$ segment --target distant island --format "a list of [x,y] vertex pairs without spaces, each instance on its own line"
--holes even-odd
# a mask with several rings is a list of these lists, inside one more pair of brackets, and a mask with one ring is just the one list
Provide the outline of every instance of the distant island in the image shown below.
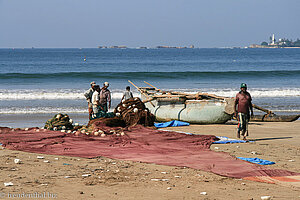
[[[191,49],[195,48],[194,45],[190,45],[189,47],[183,46],[184,47],[180,46],[158,46],[154,47],[159,49],[162,48],[174,49],[172,48],[178,49],[182,49],[191,48]],[[128,49],[129,47],[122,45],[124,46],[98,46],[99,49]],[[143,47],[138,47],[138,49],[148,49],[151,47],[147,47],[141,46]]]
[[300,48],[300,40],[298,39],[295,41],[283,38],[284,39],[278,39],[278,41],[276,41],[274,33],[269,39],[270,39],[269,43],[265,42],[265,41],[260,44],[261,45],[255,44],[251,44],[249,48]]

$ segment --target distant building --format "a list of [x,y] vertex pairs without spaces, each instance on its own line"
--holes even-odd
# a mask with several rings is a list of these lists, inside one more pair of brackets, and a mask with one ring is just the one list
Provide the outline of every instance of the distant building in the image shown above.
[[298,39],[295,41],[284,38],[282,38],[278,39],[278,43],[275,38],[275,34],[271,34],[273,35],[268,38],[270,39],[269,43],[265,42],[262,42],[261,45],[255,44],[250,45],[249,47],[252,48],[300,48],[300,39]]

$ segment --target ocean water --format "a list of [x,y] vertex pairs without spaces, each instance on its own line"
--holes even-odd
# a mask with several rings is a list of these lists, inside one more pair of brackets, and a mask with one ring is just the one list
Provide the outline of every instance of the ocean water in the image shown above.
[[[215,48],[211,49],[0,49],[0,116],[0,125],[16,126],[24,123],[30,125],[42,126],[41,121],[32,122],[36,116],[44,116],[43,120],[51,117],[56,113],[60,112],[76,116],[81,123],[87,122],[87,104],[83,96],[84,91],[88,89],[90,81],[95,81],[99,85],[108,80],[113,99],[113,107],[119,103],[126,86],[130,85],[135,96],[139,96],[138,91],[128,83],[129,79],[139,86],[148,86],[142,81],[146,81],[160,88],[166,90],[184,91],[192,93],[201,91],[229,97],[234,97],[239,90],[240,83],[244,82],[248,84],[248,90],[253,98],[253,103],[279,114],[300,114],[300,49],[222,49]],[[19,119],[19,124],[14,123],[11,119]]]

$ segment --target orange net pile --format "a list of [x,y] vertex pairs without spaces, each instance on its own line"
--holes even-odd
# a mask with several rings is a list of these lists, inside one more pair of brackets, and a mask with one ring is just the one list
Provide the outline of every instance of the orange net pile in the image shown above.
[[126,126],[134,126],[138,124],[140,124],[146,126],[152,126],[154,125],[155,117],[145,106],[145,105],[138,97],[134,98],[123,101],[119,104],[117,106],[114,111],[116,114],[116,116],[118,116],[125,121]]

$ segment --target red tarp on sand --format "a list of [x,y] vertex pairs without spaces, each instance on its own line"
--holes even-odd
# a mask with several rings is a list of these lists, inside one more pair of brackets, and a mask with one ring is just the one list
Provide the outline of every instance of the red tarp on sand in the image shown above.
[[261,176],[269,176],[273,177],[299,175],[298,173],[278,169],[270,169],[265,166],[261,166],[237,159],[231,156],[227,153],[210,151],[209,147],[216,137],[211,135],[188,135],[180,133],[155,130],[141,126],[136,126],[125,132],[125,136],[110,135],[105,137],[81,135],[77,136],[56,131],[42,130],[37,131],[34,127],[27,131],[23,130],[12,130],[8,128],[0,128],[0,142],[8,149],[37,153],[91,158],[100,156],[104,156],[109,158],[145,162],[173,166],[183,166],[215,173],[224,176],[238,178]]

